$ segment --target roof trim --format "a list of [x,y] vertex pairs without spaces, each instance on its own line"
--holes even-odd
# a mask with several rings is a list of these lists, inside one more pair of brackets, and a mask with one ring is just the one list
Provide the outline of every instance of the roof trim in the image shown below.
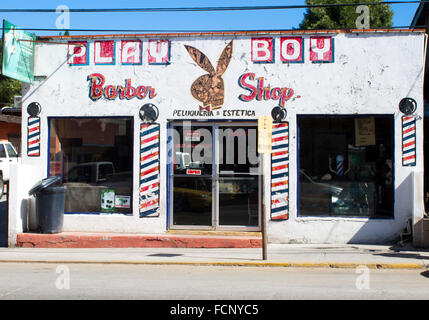
[[54,39],[58,40],[87,39],[112,38],[130,38],[173,37],[181,37],[222,36],[234,36],[257,35],[266,35],[270,34],[274,35],[289,34],[329,34],[348,33],[352,34],[357,33],[414,33],[426,32],[424,29],[418,29],[410,28],[408,29],[344,29],[300,30],[274,30],[252,31],[232,31],[210,32],[199,32],[177,33],[156,33],[134,34],[113,34],[91,35],[52,36],[38,36],[37,39],[42,40]]

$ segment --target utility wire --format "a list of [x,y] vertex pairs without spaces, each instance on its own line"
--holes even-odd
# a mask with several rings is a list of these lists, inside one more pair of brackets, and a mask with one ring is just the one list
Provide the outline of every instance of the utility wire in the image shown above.
[[[420,1],[414,0],[408,1],[392,1],[370,2],[351,3],[335,4],[337,3],[329,4],[299,5],[269,6],[243,6],[221,7],[193,7],[161,8],[110,8],[102,9],[98,8],[82,9],[66,9],[60,12],[86,13],[97,13],[120,12],[193,12],[204,11],[208,12],[219,11],[243,11],[266,10],[275,10],[300,9],[330,7],[344,7],[364,5],[379,5],[400,4],[423,3],[428,3],[429,0],[422,0]],[[5,13],[57,13],[61,10],[53,9],[0,9],[0,12]]]

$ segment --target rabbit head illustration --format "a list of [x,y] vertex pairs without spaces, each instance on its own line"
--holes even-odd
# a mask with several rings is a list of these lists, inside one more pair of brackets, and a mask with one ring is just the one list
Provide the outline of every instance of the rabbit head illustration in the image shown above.
[[208,73],[201,76],[194,81],[191,86],[191,95],[197,100],[203,103],[204,107],[210,105],[210,109],[216,109],[222,107],[224,100],[224,83],[222,76],[226,70],[231,60],[232,55],[233,41],[230,41],[221,54],[218,61],[216,69],[215,69],[206,55],[194,47],[185,45],[185,47],[192,59],[203,69]]

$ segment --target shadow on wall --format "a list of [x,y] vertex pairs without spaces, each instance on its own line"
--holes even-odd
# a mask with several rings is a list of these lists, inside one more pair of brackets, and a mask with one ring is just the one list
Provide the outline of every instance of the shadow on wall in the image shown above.
[[[348,243],[353,244],[395,244],[401,240],[400,236],[406,227],[408,218],[412,218],[413,206],[413,197],[412,193],[413,187],[413,179],[412,174],[409,174],[405,180],[396,188],[393,205],[397,208],[396,213],[394,213],[394,218],[377,218],[371,219],[360,228]],[[398,199],[398,195],[402,195],[400,199]]]

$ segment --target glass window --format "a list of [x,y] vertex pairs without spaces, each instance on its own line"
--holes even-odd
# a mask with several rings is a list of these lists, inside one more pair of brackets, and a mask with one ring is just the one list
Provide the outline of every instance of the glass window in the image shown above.
[[65,212],[74,212],[96,213],[103,212],[110,213],[114,212],[128,214],[132,212],[131,201],[125,207],[120,200],[132,197],[133,140],[133,119],[127,118],[50,118],[50,142],[49,171],[50,175],[60,175],[67,188]]
[[299,216],[340,216],[393,217],[393,116],[373,116],[363,117],[341,116],[298,116],[299,136]]
[[10,158],[11,157],[16,157],[17,155],[16,151],[15,151],[11,145],[7,144],[6,145],[7,152]]
[[6,152],[3,144],[0,144],[0,158],[6,158]]
[[193,124],[191,126],[175,126],[173,132],[174,144],[173,148],[174,156],[174,174],[186,174],[190,170],[196,170],[202,174],[212,175],[212,126],[200,126]]

